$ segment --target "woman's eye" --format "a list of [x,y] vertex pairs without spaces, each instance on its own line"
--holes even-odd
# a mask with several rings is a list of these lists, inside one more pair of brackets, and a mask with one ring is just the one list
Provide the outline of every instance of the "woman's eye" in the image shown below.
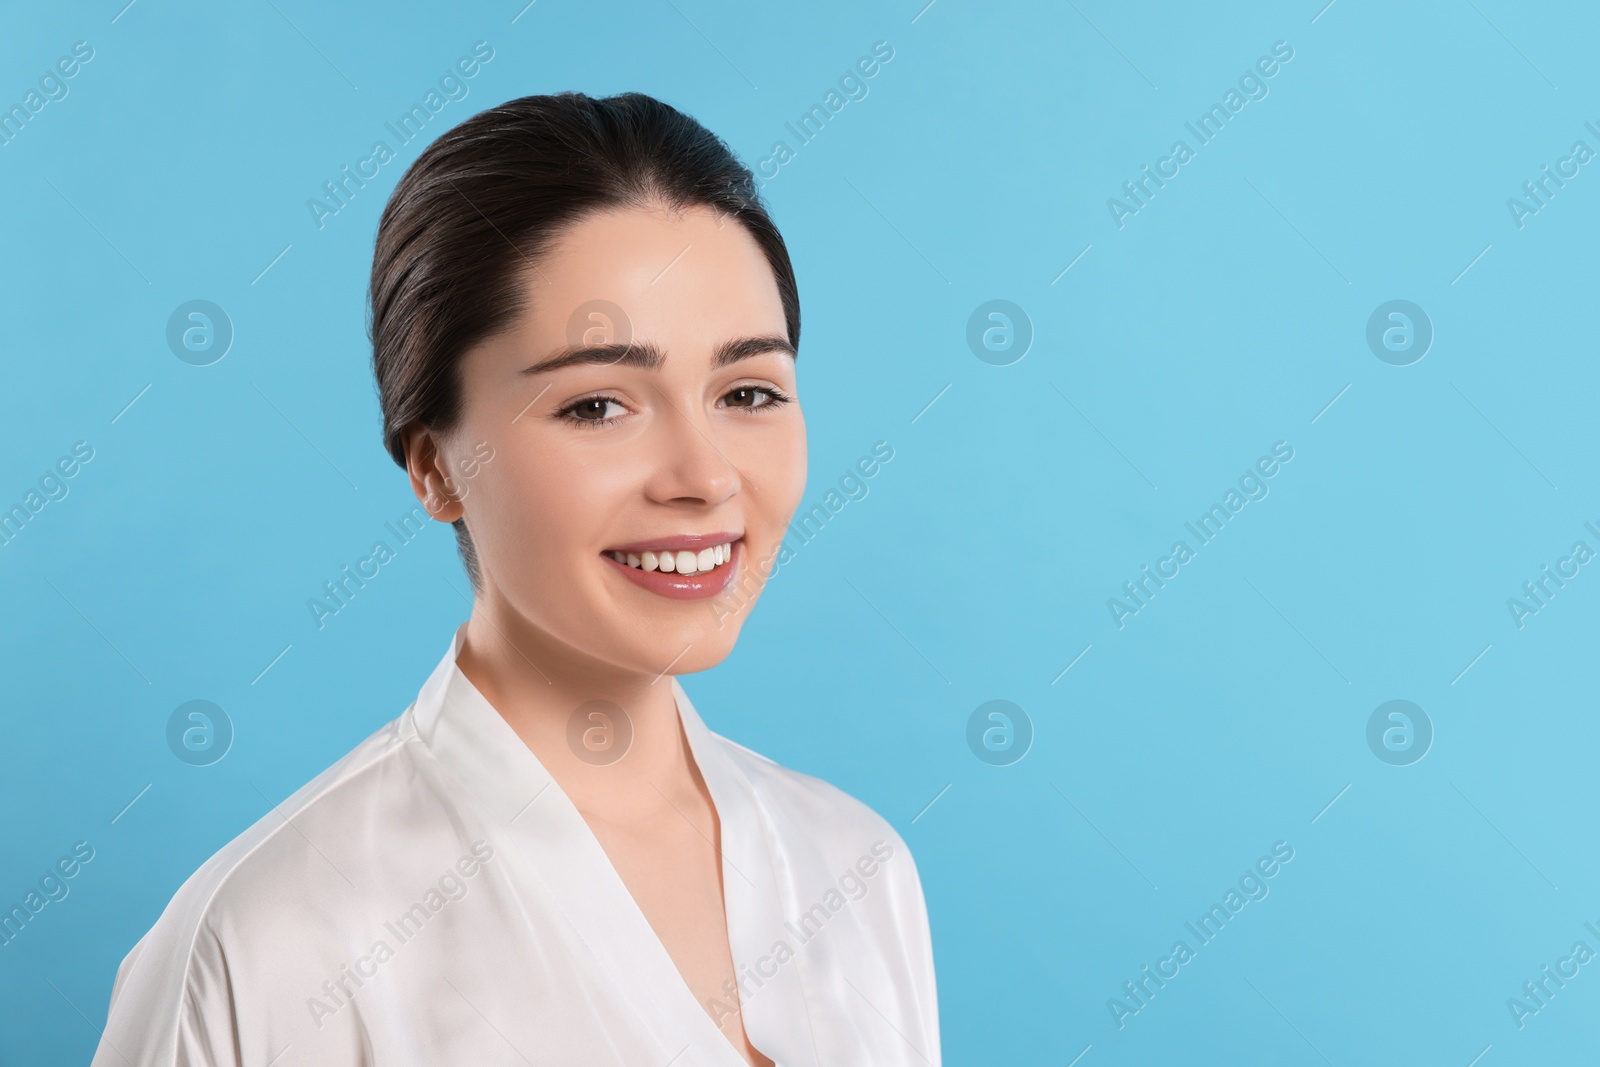
[[604,422],[624,414],[625,410],[619,403],[609,398],[595,397],[580,401],[565,409],[565,413],[578,421],[591,422]]
[[763,407],[780,401],[777,393],[773,390],[760,387],[741,387],[733,390],[724,397],[725,402],[731,407]]

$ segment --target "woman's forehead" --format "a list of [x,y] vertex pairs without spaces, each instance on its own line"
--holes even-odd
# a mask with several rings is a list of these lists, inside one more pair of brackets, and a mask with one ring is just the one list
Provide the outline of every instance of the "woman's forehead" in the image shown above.
[[569,226],[548,250],[521,273],[529,294],[525,310],[515,329],[523,343],[553,350],[591,340],[607,343],[649,340],[668,351],[681,347],[708,348],[732,338],[785,332],[785,315],[771,267],[753,237],[738,223],[703,206],[680,211],[640,208],[615,209],[593,214]]

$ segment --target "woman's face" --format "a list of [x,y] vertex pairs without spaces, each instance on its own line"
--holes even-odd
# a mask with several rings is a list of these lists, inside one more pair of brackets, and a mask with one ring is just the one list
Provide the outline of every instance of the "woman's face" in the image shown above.
[[[725,659],[757,595],[802,494],[806,475],[805,429],[782,306],[770,266],[743,226],[704,207],[680,211],[617,208],[580,221],[523,273],[528,307],[509,330],[478,345],[462,359],[463,411],[457,427],[441,441],[431,464],[460,503],[432,511],[446,521],[464,513],[478,555],[483,590],[496,621],[604,666],[653,675],[701,671]],[[442,479],[419,493],[440,493]]]

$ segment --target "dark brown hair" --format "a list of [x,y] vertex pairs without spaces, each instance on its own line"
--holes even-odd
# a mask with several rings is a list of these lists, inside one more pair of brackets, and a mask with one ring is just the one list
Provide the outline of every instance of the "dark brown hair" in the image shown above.
[[[774,274],[784,312],[789,343],[798,350],[800,326],[798,291],[788,251],[759,196],[753,176],[722,140],[691,117],[646,94],[628,93],[602,98],[566,92],[523,97],[479,113],[444,133],[409,167],[388,200],[379,224],[370,281],[368,331],[383,420],[383,443],[397,464],[406,466],[401,434],[414,424],[447,433],[460,415],[459,358],[474,345],[511,325],[525,308],[524,271],[565,229],[593,213],[624,206],[709,207],[742,223],[760,247]],[[463,519],[453,523],[459,551],[475,590],[481,585],[476,553]]]

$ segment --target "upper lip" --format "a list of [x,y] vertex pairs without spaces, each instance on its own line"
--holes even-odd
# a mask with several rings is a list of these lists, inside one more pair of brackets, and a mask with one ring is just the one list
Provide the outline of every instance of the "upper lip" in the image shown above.
[[648,551],[655,552],[689,550],[696,551],[740,540],[743,536],[741,532],[713,532],[701,534],[682,534],[644,540],[613,546],[603,551],[639,554]]

